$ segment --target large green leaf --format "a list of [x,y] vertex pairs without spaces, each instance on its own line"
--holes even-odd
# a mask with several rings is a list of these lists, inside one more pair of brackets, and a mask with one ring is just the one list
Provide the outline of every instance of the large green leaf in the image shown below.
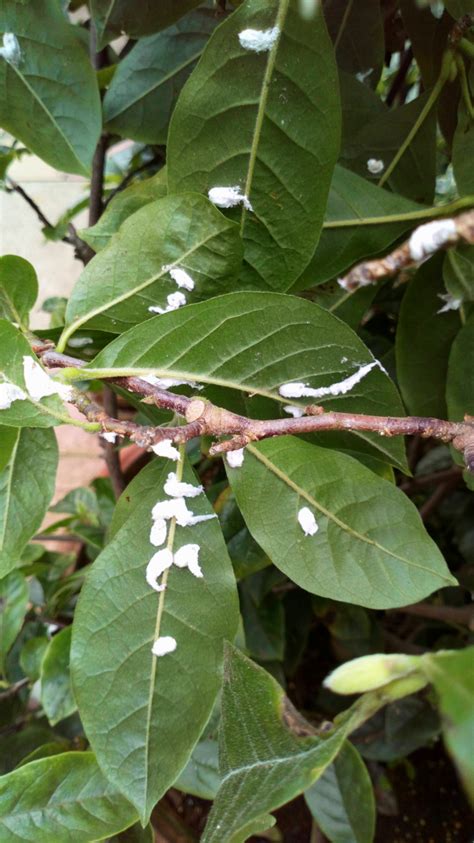
[[449,418],[459,421],[463,419],[465,414],[474,414],[474,319],[471,318],[461,329],[454,340],[449,358],[446,395],[448,407]]
[[132,51],[120,63],[104,99],[104,121],[107,129],[124,137],[147,143],[165,143],[169,120],[179,92],[195,65],[209,37],[219,20],[215,12],[209,9],[200,9],[184,17],[173,26],[155,35],[140,40]]
[[[327,311],[312,303],[295,297],[272,293],[241,292],[224,296],[149,320],[117,338],[96,357],[89,368],[98,374],[113,369],[118,374],[141,374],[152,372],[160,376],[199,381],[206,385],[206,393],[211,399],[228,406],[233,399],[228,390],[240,390],[246,394],[245,403],[234,403],[228,408],[272,418],[277,411],[274,400],[285,406],[289,400],[280,396],[278,390],[282,383],[304,381],[316,388],[343,380],[360,366],[375,361],[367,348],[350,328]],[[399,415],[403,412],[396,389],[386,374],[376,367],[355,388],[344,395],[325,397],[324,404],[334,409],[375,414]],[[357,447],[368,442],[390,460],[404,464],[402,442],[384,440],[371,434],[363,434],[358,438]],[[348,436],[347,443],[354,447],[354,437]],[[325,434],[324,442],[331,442],[331,434]]]
[[0,839],[13,843],[85,843],[106,837],[128,827],[136,818],[135,810],[100,771],[92,753],[69,752],[31,762],[0,778]]
[[19,427],[49,427],[57,424],[59,420],[65,420],[66,416],[63,403],[55,394],[38,400],[33,400],[26,390],[24,375],[23,358],[30,357],[35,359],[29,344],[24,336],[8,321],[0,319],[0,387],[5,381],[19,388],[23,394],[23,398],[18,398],[12,401],[10,406],[0,410],[0,425]]
[[[200,62],[183,89],[171,121],[168,145],[168,181],[170,191],[196,190],[205,193],[212,187],[239,185],[252,204],[253,212],[243,207],[231,212],[232,217],[239,220],[245,247],[245,259],[239,283],[251,288],[287,290],[307,263],[318,239],[339,143],[340,113],[336,69],[332,47],[320,9],[310,22],[303,19],[298,10],[298,0],[247,0],[212,36]],[[258,52],[242,48],[238,34],[247,29],[265,30],[277,25],[281,33],[271,50]]]
[[84,175],[89,173],[93,154],[101,129],[100,99],[96,78],[85,51],[55,0],[36,0],[25,9],[24,0],[4,0],[0,8],[0,30],[14,34],[19,45],[11,60],[0,59],[0,125],[20,140],[33,152],[57,169]]
[[396,334],[396,356],[398,381],[403,398],[410,413],[426,416],[430,415],[442,418],[446,416],[445,390],[449,355],[452,343],[460,327],[459,313],[452,311],[440,313],[443,303],[440,297],[444,292],[442,277],[443,255],[437,255],[418,269],[403,298]]
[[0,670],[3,674],[5,658],[22,627],[28,604],[28,587],[25,578],[15,571],[0,579]]
[[[168,545],[176,550],[185,544],[197,542],[201,547],[200,561],[204,575],[200,580],[187,571],[174,566],[170,569],[166,590],[157,595],[145,581],[146,566],[156,549],[150,544],[151,510],[155,503],[164,498],[163,485],[169,471],[176,469],[176,463],[157,460],[140,473],[123,496],[140,499],[111,542],[94,563],[80,596],[74,626],[71,659],[74,690],[85,730],[104,772],[135,804],[143,820],[147,819],[157,800],[173,783],[185,765],[209,717],[220,685],[224,639],[234,636],[237,624],[237,605],[235,581],[217,520],[212,519],[193,527],[170,527]],[[173,636],[178,644],[175,651],[161,658],[152,656],[152,643],[160,636]],[[193,512],[208,513],[213,512],[203,495],[189,501]],[[183,478],[188,482],[196,482],[192,470],[185,464]]]
[[242,843],[252,835],[269,827],[275,821],[268,813],[294,798],[309,787],[323,772],[337,754],[351,725],[351,719],[323,737],[316,736],[311,728],[293,707],[276,681],[261,668],[254,664],[233,647],[227,646],[227,651],[219,750],[219,757],[222,780],[201,843]]
[[108,42],[125,33],[133,37],[151,34],[169,26],[199,4],[201,0],[146,0],[142,0],[138,14],[135,0],[91,0],[91,10],[97,33],[99,47],[105,46]]
[[[414,602],[445,586],[455,583],[440,552],[426,531],[415,507],[402,492],[347,455],[316,446],[292,437],[279,437],[246,447],[243,467],[227,470],[237,501],[251,533],[276,566],[307,591],[334,599],[373,608],[389,608]],[[308,507],[316,518],[317,530],[314,535],[306,535],[298,521],[298,512],[303,507]]]
[[319,244],[309,264],[294,286],[295,290],[301,290],[336,277],[362,259],[386,252],[394,241],[415,224],[412,220],[423,218],[423,207],[375,186],[365,179],[338,165],[335,169],[330,191],[325,220]]
[[97,252],[104,248],[126,219],[142,207],[166,196],[167,191],[166,176],[166,167],[164,167],[153,176],[134,183],[118,193],[106,208],[96,225],[79,232],[81,238]]
[[58,453],[55,435],[51,430],[17,428],[16,439],[8,464],[0,475],[0,577],[4,575],[17,565],[24,547],[40,526],[54,492]]
[[[472,160],[474,153],[474,120],[467,110],[464,98],[461,97],[458,110],[458,119],[456,129],[453,140],[453,147],[452,158],[454,173],[460,194],[474,193],[474,176],[472,164]],[[474,62],[472,62],[469,77],[469,82],[471,93],[474,86]]]
[[366,767],[355,747],[349,742],[345,742],[336,758],[319,779],[305,793],[305,799],[321,830],[332,843],[371,843],[374,837],[375,823],[375,803],[371,780]]
[[69,716],[77,709],[71,688],[69,663],[72,627],[69,626],[57,633],[52,639],[49,644],[41,665],[41,701],[46,715],[52,725]]
[[474,696],[474,646],[458,651],[450,651],[428,654],[423,657],[423,670],[435,688],[442,720],[444,738],[448,749],[459,771],[470,799],[474,804],[474,757],[472,750],[474,739],[474,713],[472,704]]
[[27,329],[29,313],[36,300],[38,292],[38,284],[36,272],[29,262],[18,256],[8,255],[0,258],[0,317],[16,323],[23,329]]
[[189,273],[196,284],[192,293],[186,292],[186,298],[193,300],[206,299],[216,294],[233,288],[242,257],[242,246],[237,225],[227,219],[203,197],[195,193],[166,197],[143,207],[126,220],[108,246],[87,265],[75,287],[67,307],[66,316],[67,327],[58,347],[74,332],[84,324],[91,328],[118,333],[149,317],[149,306],[167,307],[167,295],[178,290],[167,269],[171,264]]

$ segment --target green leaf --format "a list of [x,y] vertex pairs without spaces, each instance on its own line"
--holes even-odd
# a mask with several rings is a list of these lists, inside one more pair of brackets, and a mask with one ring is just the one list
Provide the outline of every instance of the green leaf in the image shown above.
[[[175,463],[156,460],[141,472],[124,494],[125,501],[138,495],[140,500],[108,546],[94,563],[81,593],[75,617],[71,658],[74,691],[85,731],[108,778],[127,794],[145,822],[159,798],[173,783],[187,762],[211,712],[220,686],[224,639],[234,635],[237,624],[237,606],[235,581],[217,520],[211,520],[193,527],[170,527],[168,543],[175,550],[189,542],[197,542],[201,547],[200,562],[205,576],[198,580],[188,571],[173,566],[169,573],[166,590],[157,595],[145,581],[146,566],[156,549],[150,544],[151,510],[154,504],[165,497],[162,491],[168,472],[177,468]],[[161,635],[171,635],[178,642],[175,652],[158,659],[151,654],[152,643]],[[191,500],[193,512],[212,513],[211,508],[203,496]],[[195,477],[191,469],[184,465],[184,480],[195,484]]]
[[[239,506],[253,536],[279,569],[305,590],[323,596],[372,608],[389,608],[414,602],[445,586],[455,583],[440,552],[425,530],[415,507],[401,491],[346,455],[315,446],[292,437],[277,437],[246,447],[244,465],[239,469],[226,468]],[[318,529],[314,535],[306,535],[296,518],[301,507],[309,507],[315,517]]]
[[472,415],[474,412],[474,319],[470,319],[461,329],[454,340],[449,358],[449,362],[446,397],[447,401],[449,418],[460,422],[466,413]]
[[65,421],[67,417],[62,401],[55,395],[38,400],[34,400],[27,394],[23,371],[23,360],[25,356],[36,359],[26,338],[8,321],[0,319],[0,385],[5,381],[18,387],[24,392],[24,400],[13,400],[9,408],[0,409],[0,425],[37,428],[54,426],[59,421]]
[[216,294],[233,288],[242,257],[242,248],[237,225],[227,219],[205,198],[194,193],[164,198],[143,207],[126,220],[108,246],[87,265],[75,287],[66,310],[67,327],[57,348],[85,323],[90,328],[118,333],[150,317],[149,307],[158,305],[164,309],[167,305],[167,295],[178,290],[166,267],[173,264],[189,273],[196,284],[192,293],[185,292],[187,300],[206,299]]
[[155,843],[155,837],[153,828],[151,824],[148,824],[144,829],[140,823],[135,823],[134,825],[119,834],[107,839],[107,843]]
[[219,745],[222,782],[213,805],[201,843],[242,843],[252,834],[269,827],[273,823],[269,812],[294,798],[309,787],[324,771],[339,751],[345,737],[347,726],[336,729],[324,737],[314,735],[313,730],[295,710],[276,681],[261,668],[254,664],[233,647],[227,645],[226,665],[223,695],[221,728]]
[[76,704],[72,692],[69,667],[72,627],[70,626],[57,633],[50,642],[42,663],[41,676],[41,703],[50,723],[54,725],[72,714],[76,709]]
[[384,59],[384,29],[380,3],[376,0],[325,0],[324,5],[324,12],[329,31],[335,46],[338,65],[342,69],[350,73],[363,73],[367,83],[374,87],[377,85]]
[[323,833],[332,843],[370,843],[374,840],[375,820],[375,803],[371,780],[366,767],[359,754],[350,742],[345,742],[336,758],[315,784],[305,792],[305,799],[312,814]]
[[437,255],[418,269],[404,296],[401,307],[396,336],[396,358],[398,382],[405,403],[410,413],[423,416],[446,417],[445,390],[449,355],[452,343],[460,327],[459,313],[452,311],[439,313],[443,303],[440,297],[445,291],[442,279],[442,269],[443,255]]
[[117,232],[124,221],[142,207],[165,196],[167,192],[166,177],[166,167],[164,167],[152,177],[134,183],[117,194],[111,201],[95,226],[79,231],[81,238],[97,252],[107,246],[112,236]]
[[247,578],[240,584],[241,610],[244,625],[246,646],[249,655],[259,661],[283,661],[285,648],[285,615],[282,601],[276,595],[269,593],[259,600],[257,595],[253,594],[251,578]]
[[[474,121],[467,109],[463,97],[459,99],[458,118],[453,140],[452,160],[454,173],[457,185],[461,195],[470,193],[474,193],[474,174],[472,165],[472,161],[474,154]],[[469,74],[469,86],[471,93],[474,88],[474,62],[471,62],[471,68]]]
[[137,817],[132,806],[106,779],[99,769],[92,753],[69,752],[32,762],[0,778],[0,837],[12,843],[53,843],[88,843],[92,840],[105,837],[129,826]]
[[462,302],[469,302],[474,300],[474,246],[460,245],[455,248],[450,249],[446,252],[443,264],[443,278],[448,291],[454,299],[458,299]]
[[444,739],[448,750],[458,768],[467,793],[474,804],[474,757],[472,751],[474,736],[474,715],[472,703],[474,695],[474,674],[473,669],[474,647],[468,647],[462,650],[441,652],[423,655],[423,671],[434,686],[442,719]]
[[293,290],[301,290],[338,276],[362,259],[387,252],[394,241],[413,226],[413,219],[423,220],[423,208],[415,203],[377,187],[354,173],[338,165],[334,172],[323,229],[319,243],[309,264],[294,286]]
[[199,4],[202,0],[161,0],[157,3],[153,0],[145,0],[140,7],[140,11],[138,15],[135,0],[91,0],[91,10],[97,33],[99,47],[103,47],[112,40],[126,32],[129,36],[137,37],[159,31],[169,26]]
[[408,696],[392,704],[388,705],[353,735],[353,739],[359,751],[366,759],[384,762],[395,761],[409,755],[417,749],[428,744],[436,739],[439,733],[439,719],[431,704],[425,699],[419,696]]
[[[367,348],[350,328],[327,311],[310,302],[294,297],[270,293],[242,292],[223,296],[152,319],[132,329],[108,345],[88,367],[89,374],[113,370],[117,375],[154,373],[159,376],[198,381],[206,385],[206,395],[216,403],[260,417],[273,418],[277,410],[274,401],[286,406],[288,400],[280,396],[278,390],[282,383],[303,381],[318,387],[340,381],[354,372],[354,367],[375,361]],[[403,413],[396,389],[386,374],[376,366],[353,391],[337,397],[325,396],[325,406],[344,411],[397,415]],[[364,450],[367,442],[387,459],[404,464],[402,442],[380,440],[379,436],[362,434],[356,438],[347,436],[347,446]],[[246,394],[245,403],[237,403],[228,390],[240,390]],[[332,442],[330,434],[324,434],[323,442]],[[338,434],[337,442],[340,446],[343,439]]]
[[48,645],[48,640],[46,635],[39,635],[28,639],[22,647],[19,658],[19,662],[22,670],[29,679],[34,682],[39,678],[40,674],[42,661]]
[[194,750],[186,766],[174,784],[174,787],[188,794],[204,799],[213,800],[219,788],[220,780],[218,761],[218,745],[216,740],[208,738],[199,741]]
[[16,323],[24,330],[28,327],[29,312],[35,303],[38,292],[38,284],[36,272],[29,262],[18,256],[8,255],[0,258],[0,317]]
[[0,576],[4,576],[19,563],[21,552],[40,526],[54,492],[58,454],[56,439],[52,430],[26,429],[17,429],[16,440],[9,462],[0,475]]
[[210,35],[219,21],[212,9],[201,9],[185,16],[173,26],[155,35],[140,40],[131,52],[120,63],[104,99],[104,123],[107,130],[125,137],[146,143],[157,144],[166,143],[168,125],[178,94],[199,58]]
[[[232,211],[231,216],[239,221],[245,247],[245,258],[240,280],[242,287],[287,291],[307,263],[318,239],[339,144],[340,110],[335,59],[321,10],[308,22],[299,14],[298,0],[247,0],[213,34],[198,66],[184,87],[171,120],[168,144],[168,181],[171,192],[194,190],[206,193],[212,187],[239,185],[253,206],[253,212],[243,207]],[[282,33],[270,51],[257,52],[240,47],[239,33],[248,28],[263,30],[277,25]]]
[[92,158],[101,128],[101,110],[97,82],[86,52],[55,0],[36,0],[25,8],[21,0],[4,0],[0,12],[0,31],[13,33],[18,41],[19,53],[11,60],[0,59],[0,125],[21,141],[34,153],[57,169],[86,176],[90,171]]
[[0,671],[3,672],[4,668],[5,658],[22,627],[28,604],[28,587],[25,578],[17,572],[12,572],[7,576],[0,579]]

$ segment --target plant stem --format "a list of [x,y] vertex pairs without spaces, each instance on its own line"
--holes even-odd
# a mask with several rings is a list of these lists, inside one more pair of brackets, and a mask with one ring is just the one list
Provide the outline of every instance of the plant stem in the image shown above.
[[399,149],[379,181],[377,186],[382,187],[393,172],[433,107],[450,75],[451,68],[453,60],[453,51],[447,50],[444,55],[440,74],[426,103],[419,116]]
[[411,221],[435,218],[453,214],[460,210],[474,206],[474,195],[469,195],[446,204],[418,210],[397,214],[383,216],[360,218],[350,218],[338,220],[330,220],[323,223],[323,229],[333,229],[357,226],[389,224],[397,222]]

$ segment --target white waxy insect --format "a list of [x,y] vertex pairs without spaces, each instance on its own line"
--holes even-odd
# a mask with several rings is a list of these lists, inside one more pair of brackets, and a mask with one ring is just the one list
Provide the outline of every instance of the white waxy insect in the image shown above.
[[239,42],[244,49],[250,50],[256,52],[263,52],[271,50],[278,40],[280,33],[280,29],[277,25],[266,30],[260,30],[248,28],[239,33]]
[[447,219],[430,222],[420,226],[413,232],[409,240],[408,244],[410,256],[413,260],[418,262],[426,258],[444,246],[456,241],[457,233],[456,225],[453,219]]
[[199,578],[203,577],[203,573],[198,560],[200,548],[199,544],[185,544],[174,554],[174,564],[181,569],[187,567],[190,572],[195,576]]
[[16,385],[9,382],[2,382],[0,385],[0,410],[9,409],[14,401],[25,400],[27,397],[24,391]]
[[208,196],[211,202],[218,207],[223,208],[229,208],[241,205],[247,210],[252,211],[254,210],[247,196],[243,194],[239,185],[234,186],[213,187],[208,192]]
[[305,412],[304,408],[294,405],[285,405],[283,408],[284,411],[295,418],[301,418]]
[[242,466],[244,461],[244,448],[226,452],[226,460],[228,465],[232,468],[238,468]]
[[67,345],[73,348],[81,348],[91,344],[95,341],[89,337],[71,337],[68,341]]
[[150,532],[150,542],[153,546],[158,547],[162,545],[166,541],[167,531],[167,526],[165,518],[157,518],[153,523]]
[[64,400],[70,400],[72,396],[72,391],[71,387],[53,380],[42,368],[36,360],[29,356],[23,356],[23,363],[24,379],[28,393],[33,401],[38,401],[45,397],[57,394]]
[[384,161],[380,159],[370,158],[367,162],[367,169],[370,174],[376,175],[382,173],[385,168]]
[[114,432],[110,432],[108,431],[100,434],[101,438],[110,443],[113,444],[115,443],[118,436],[118,434]]
[[306,536],[310,535],[311,536],[317,532],[319,528],[313,513],[309,508],[305,506],[299,510],[297,518],[300,525],[305,535]]
[[18,40],[15,33],[5,32],[3,36],[3,47],[0,48],[0,57],[5,59],[9,63],[17,67],[21,60],[21,52]]
[[151,446],[151,450],[158,456],[167,458],[175,461],[179,461],[180,457],[179,450],[173,446],[171,439],[164,439]]
[[167,304],[166,308],[162,308],[158,306],[151,306],[148,308],[149,312],[162,314],[168,312],[176,310],[185,305],[187,301],[185,295],[179,291],[169,294],[167,297]]
[[326,387],[312,388],[303,383],[299,382],[283,384],[279,389],[279,394],[286,398],[294,398],[307,397],[320,398],[324,396],[336,396],[345,394],[351,390],[375,367],[381,368],[381,364],[377,361],[373,361],[372,363],[361,366],[354,374],[341,381]]
[[175,639],[171,636],[160,636],[154,643],[152,647],[152,654],[158,657],[166,655],[175,651],[177,647],[177,643]]
[[175,472],[170,472],[164,485],[164,490],[166,494],[172,497],[195,497],[203,493],[203,485],[195,486],[187,482],[178,481],[177,476]]
[[184,385],[189,386],[195,389],[202,389],[203,386],[193,381],[184,380],[169,378],[159,378],[152,374],[148,375],[140,375],[141,379],[144,380],[151,385],[163,389],[169,389],[173,387]]
[[443,306],[436,312],[439,314],[444,313],[453,310],[459,310],[462,304],[462,299],[453,297],[449,292],[445,294],[438,294],[438,298],[445,302]]
[[155,553],[148,563],[146,571],[146,581],[155,591],[164,591],[165,586],[157,583],[159,578],[166,570],[170,568],[173,563],[173,554],[169,549],[165,548]]
[[162,266],[162,271],[168,272],[179,288],[182,288],[191,291],[194,289],[195,285],[194,281],[187,271],[180,267],[171,264]]

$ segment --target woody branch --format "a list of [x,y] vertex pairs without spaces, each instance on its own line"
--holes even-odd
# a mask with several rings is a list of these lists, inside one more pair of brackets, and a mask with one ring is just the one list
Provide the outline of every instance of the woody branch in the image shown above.
[[361,287],[373,284],[383,278],[396,275],[402,270],[418,264],[438,251],[459,244],[474,245],[474,210],[470,210],[453,218],[448,218],[427,223],[416,228],[410,237],[399,247],[383,258],[362,262],[353,267],[348,274],[339,280],[340,286],[349,291],[353,291]]
[[[291,435],[334,430],[374,432],[387,437],[399,435],[419,435],[424,438],[433,438],[451,444],[462,453],[468,470],[474,472],[474,418],[467,416],[459,423],[439,419],[412,416],[402,417],[378,416],[328,411],[317,405],[307,405],[301,418],[259,420],[236,414],[200,398],[178,395],[150,384],[139,377],[107,378],[107,384],[114,384],[140,396],[146,401],[160,408],[170,410],[185,419],[186,424],[173,427],[138,426],[135,422],[111,418],[103,408],[93,402],[83,393],[76,390],[73,402],[88,420],[99,423],[103,431],[114,432],[121,436],[126,436],[141,447],[148,448],[165,439],[169,439],[176,443],[182,443],[196,436],[207,435],[217,438],[231,437],[214,443],[209,452],[214,456],[243,447],[251,442],[282,435]],[[56,352],[43,346],[33,344],[33,350],[41,357],[44,364],[51,368],[80,367],[84,365],[83,361]]]

